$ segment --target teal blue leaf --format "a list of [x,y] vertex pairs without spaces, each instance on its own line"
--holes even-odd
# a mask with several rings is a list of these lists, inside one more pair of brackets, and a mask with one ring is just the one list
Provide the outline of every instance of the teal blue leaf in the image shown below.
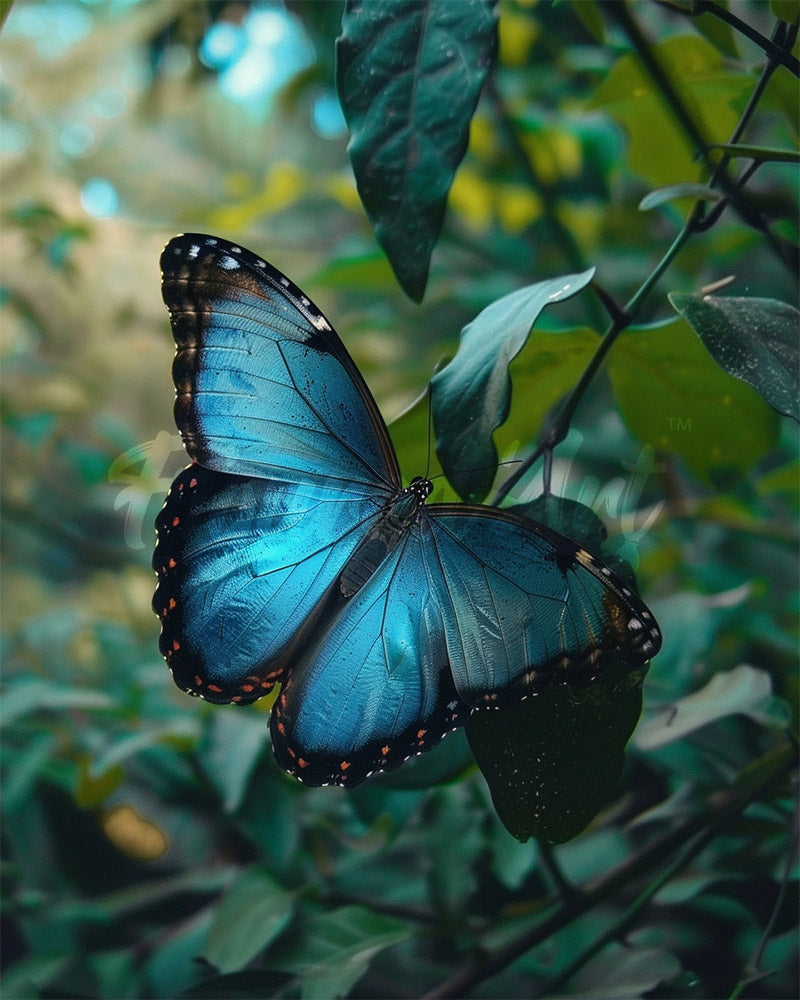
[[776,410],[800,422],[800,312],[790,305],[773,299],[744,297],[721,297],[671,293],[669,299],[674,308],[683,315],[721,368],[751,386]]
[[283,955],[271,959],[271,966],[298,974],[301,979],[303,1000],[327,1000],[345,996],[366,971],[372,959],[379,951],[409,938],[413,932],[406,923],[391,917],[380,915],[358,906],[346,906],[318,915],[310,920]]
[[387,0],[347,0],[337,47],[337,92],[352,136],[348,148],[361,200],[375,228],[376,236],[405,292],[416,301],[422,300],[432,252],[439,235],[450,185],[467,146],[471,118],[496,51],[496,24],[492,0],[419,0],[413,3],[398,3]]
[[211,719],[208,737],[200,751],[200,757],[204,770],[220,794],[225,812],[235,812],[242,804],[250,777],[259,758],[268,744],[268,728],[263,714],[246,711],[216,712]]
[[451,362],[433,377],[432,384],[432,405],[437,454],[449,481],[463,499],[478,502],[485,498],[495,477],[498,457],[492,434],[508,418],[511,396],[510,363],[522,349],[540,312],[549,304],[567,299],[585,287],[594,276],[594,267],[586,271],[540,282],[516,291],[492,303],[462,330],[459,348]]
[[0,712],[0,726],[7,726],[27,714],[38,711],[63,711],[71,709],[92,710],[110,710],[116,705],[115,701],[103,692],[79,688],[58,686],[53,683],[35,678],[26,678],[9,687],[4,695]]
[[254,866],[242,872],[216,908],[203,953],[204,958],[219,971],[225,973],[240,970],[275,938],[285,928],[292,916],[296,897],[278,885],[270,874],[266,866]]

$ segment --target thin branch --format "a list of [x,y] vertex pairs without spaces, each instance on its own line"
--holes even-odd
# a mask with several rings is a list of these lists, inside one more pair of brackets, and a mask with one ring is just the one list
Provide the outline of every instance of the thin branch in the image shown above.
[[735,786],[711,795],[705,809],[678,826],[674,827],[613,869],[566,900],[540,924],[514,939],[495,952],[482,957],[426,995],[422,1000],[440,1000],[467,996],[475,986],[505,969],[516,960],[593,908],[636,880],[652,873],[653,867],[683,848],[687,842],[712,825],[717,831],[734,819],[752,802],[777,790],[796,764],[796,749],[787,742],[781,747],[757,761],[749,773],[763,775],[762,779],[744,787]]
[[787,48],[783,48],[776,44],[774,39],[768,39],[757,30],[742,20],[726,8],[711,0],[698,0],[695,9],[695,13],[700,14],[707,12],[725,22],[741,34],[748,38],[764,51],[772,61],[785,67],[796,77],[800,77],[800,62]]
[[[494,76],[490,74],[485,86],[485,94],[494,107],[498,125],[529,186],[540,196],[544,220],[569,267],[576,271],[585,271],[587,266],[580,248],[570,230],[561,222],[556,211],[556,193],[553,186],[545,182],[535,169],[518,135],[511,115],[496,84]],[[599,314],[595,313],[594,319],[599,323]]]
[[[658,264],[622,310],[617,312],[578,382],[566,398],[560,410],[542,431],[536,448],[498,489],[490,502],[497,506],[541,457],[552,451],[566,436],[579,403],[617,337],[633,322],[645,301],[689,238],[709,227],[704,201],[697,201],[681,230]],[[632,38],[637,39],[641,46],[640,57],[648,52],[648,69],[652,63],[655,82],[662,78],[677,103],[675,110],[683,109],[687,129],[695,136],[698,149],[711,170],[708,187],[721,185],[727,197],[712,210],[714,222],[718,219],[725,207],[732,203],[741,214],[741,188],[754,173],[755,167],[749,166],[736,182],[727,175],[728,154],[716,163],[712,163],[706,143],[658,62],[653,57],[648,44],[622,2],[615,0],[606,6],[626,29],[631,24]],[[765,66],[753,93],[732,134],[731,142],[735,143],[745,131],[776,65],[771,59]],[[759,218],[759,229],[775,250],[781,261],[794,273],[794,262],[787,257],[782,246],[766,224]],[[779,22],[773,37],[783,44],[793,44],[797,31],[787,31],[785,22]]]

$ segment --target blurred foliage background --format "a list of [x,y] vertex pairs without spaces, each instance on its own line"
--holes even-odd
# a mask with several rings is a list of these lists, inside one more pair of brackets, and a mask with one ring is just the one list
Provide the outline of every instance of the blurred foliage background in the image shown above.
[[[428,445],[426,406],[410,407],[478,310],[523,284],[596,266],[599,284],[622,303],[650,276],[691,210],[690,197],[639,210],[641,198],[666,185],[704,181],[708,174],[606,3],[500,2],[498,60],[474,117],[421,306],[403,294],[363,212],[346,154],[347,132],[334,87],[334,44],[343,14],[338,1],[21,0],[6,5],[0,48],[0,103],[3,409],[2,532],[2,956],[4,997],[393,996],[796,997],[796,825],[788,732],[797,726],[797,424],[769,408],[760,394],[719,370],[666,298],[735,275],[734,294],[797,303],[797,279],[761,233],[731,211],[685,245],[591,387],[553,464],[558,490],[593,507],[607,522],[610,550],[632,561],[666,639],[645,683],[645,710],[618,790],[586,832],[560,847],[514,840],[502,827],[461,733],[397,772],[355,790],[305,789],[278,770],[269,751],[265,708],[211,708],[179,693],[157,653],[150,563],[153,518],[185,458],[172,421],[171,338],[159,288],[158,257],[165,240],[181,230],[207,231],[240,241],[292,276],[333,319],[389,421],[405,475],[425,470]],[[635,3],[628,8],[710,141],[727,142],[753,91],[777,17],[796,20],[797,4],[732,1],[719,7],[753,28],[755,41],[706,5]],[[546,312],[512,368],[514,395],[510,418],[494,438],[502,458],[531,445],[548,411],[579,377],[607,321],[601,301],[587,292]],[[797,247],[797,163],[769,161],[748,187],[776,243]],[[784,64],[770,77],[746,142],[797,151],[798,82]],[[538,480],[521,483],[516,500],[536,496]]]

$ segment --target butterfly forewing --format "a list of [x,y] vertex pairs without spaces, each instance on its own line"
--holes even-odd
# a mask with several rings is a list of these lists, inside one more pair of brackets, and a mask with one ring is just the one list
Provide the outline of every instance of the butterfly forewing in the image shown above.
[[189,455],[199,463],[219,471],[303,483],[336,481],[338,490],[350,492],[373,486],[393,492],[401,486],[396,458],[382,418],[362,378],[328,320],[294,284],[253,253],[214,237],[186,234],[169,242],[161,257],[163,297],[170,313],[177,350],[173,370],[176,392],[175,416]]

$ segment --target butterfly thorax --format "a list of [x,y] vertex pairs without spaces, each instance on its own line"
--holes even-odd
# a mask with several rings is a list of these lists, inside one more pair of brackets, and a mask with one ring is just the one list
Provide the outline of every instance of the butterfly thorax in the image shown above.
[[343,597],[348,598],[358,592],[400,541],[417,518],[420,508],[432,491],[432,483],[427,479],[416,477],[403,492],[383,509],[379,518],[356,549],[343,569],[339,579],[339,590]]

